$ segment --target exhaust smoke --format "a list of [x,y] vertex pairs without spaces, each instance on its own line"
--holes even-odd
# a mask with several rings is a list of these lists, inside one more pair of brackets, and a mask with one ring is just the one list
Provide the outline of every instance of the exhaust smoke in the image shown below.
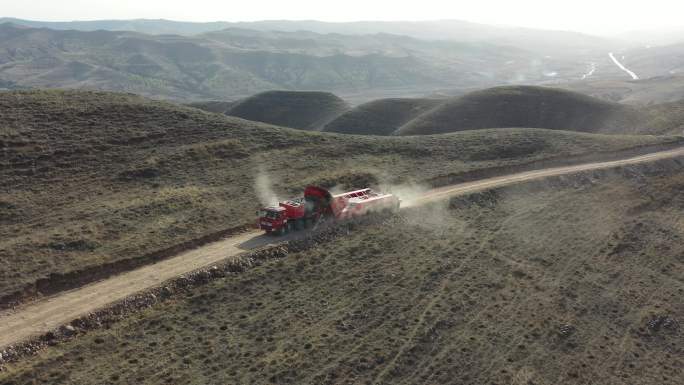
[[258,173],[255,179],[255,183],[254,188],[257,196],[260,202],[264,206],[277,205],[280,200],[278,196],[273,189],[273,181],[271,177],[261,165],[257,166]]

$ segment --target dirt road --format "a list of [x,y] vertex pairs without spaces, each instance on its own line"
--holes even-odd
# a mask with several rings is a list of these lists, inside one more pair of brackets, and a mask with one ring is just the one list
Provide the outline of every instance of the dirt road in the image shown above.
[[620,160],[612,161],[591,163],[569,166],[550,168],[518,173],[499,177],[495,177],[486,179],[433,189],[425,193],[418,197],[407,202],[402,206],[407,207],[423,204],[453,196],[462,195],[474,192],[542,178],[593,170],[612,168],[624,165],[651,162],[663,159],[684,156],[684,147],[672,150],[659,152]]
[[[302,236],[301,232],[292,234],[285,238],[274,238],[255,231],[234,236],[181,254],[175,257],[48,298],[13,310],[0,313],[0,351],[10,345],[47,332],[69,322],[82,315],[89,313],[148,288],[157,286],[170,279],[237,255],[252,249]],[[434,189],[406,202],[405,206],[414,206],[450,197],[531,180],[591,170],[610,168],[623,165],[650,162],[662,159],[684,156],[684,148],[666,151],[615,161],[591,163],[572,166],[552,168],[519,173]]]
[[639,80],[639,77],[632,71],[627,68],[616,58],[612,52],[608,54],[610,58],[614,63],[617,66],[623,71],[627,73],[633,80]]

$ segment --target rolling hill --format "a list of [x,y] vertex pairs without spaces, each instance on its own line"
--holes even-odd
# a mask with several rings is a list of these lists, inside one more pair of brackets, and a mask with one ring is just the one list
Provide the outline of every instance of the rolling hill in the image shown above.
[[447,176],[451,178],[503,167],[523,167],[544,160],[562,160],[585,154],[597,154],[635,147],[676,141],[672,138],[644,136],[610,136],[538,129],[476,130],[443,135],[412,137],[373,137],[312,132],[267,125],[131,95],[80,91],[0,91],[0,149],[0,175],[4,188],[0,195],[0,298],[34,289],[40,279],[118,263],[147,262],[162,250],[224,230],[252,224],[255,210],[267,195],[257,180],[271,180],[273,195],[284,197],[298,195],[307,184],[352,187],[383,184],[421,183]]
[[[678,134],[683,126],[682,102],[663,103],[647,105],[626,105],[550,87],[508,86],[475,91],[458,97],[424,98],[397,98],[379,99],[351,108],[337,96],[328,93],[314,92],[273,91],[255,95],[236,102],[197,102],[189,105],[204,110],[287,127],[349,134],[372,135],[410,135],[435,134],[485,128],[535,127],[587,132],[660,134]],[[585,83],[585,88],[594,83]]]
[[656,104],[669,103],[681,101],[684,97],[684,76],[678,75],[667,75],[638,80],[618,79],[611,79],[591,81],[572,82],[564,84],[557,84],[556,87],[578,92],[609,101],[639,106],[646,106]]
[[524,86],[506,86],[475,91],[458,97],[438,99],[384,99],[361,105],[341,116],[329,124],[324,130],[333,132],[380,135],[426,135],[487,128],[530,127],[567,130],[585,132],[628,132],[634,121],[641,121],[642,115],[636,108],[608,102],[577,93],[552,88]]
[[324,127],[323,131],[351,134],[372,135],[390,135],[400,127],[424,112],[444,102],[439,99],[405,99],[397,98],[395,99],[381,99],[363,104],[339,116]]
[[547,87],[519,86],[506,86],[475,91],[461,96],[436,99],[383,99],[361,105],[340,116],[326,126],[325,131],[369,135],[425,135],[491,128],[529,127],[588,132],[619,134],[680,134],[684,128],[684,101],[643,106],[620,104],[565,90]]
[[619,53],[621,60],[626,67],[638,74],[640,78],[646,79],[654,77],[663,76],[681,75],[684,71],[684,42],[678,42],[680,43],[658,46],[643,46],[626,50]]
[[224,114],[249,120],[267,123],[286,127],[317,131],[322,129],[328,122],[348,110],[349,106],[345,101],[330,93],[320,92],[274,91],[270,91],[255,95],[237,102],[229,107]]
[[596,99],[580,94],[549,88],[522,86],[515,87],[498,87],[474,92],[458,98],[450,100],[408,122],[395,131],[395,135],[423,135],[475,129],[499,127],[537,127],[588,132],[620,132],[625,129],[623,122],[629,122],[639,117],[638,112],[629,107]]

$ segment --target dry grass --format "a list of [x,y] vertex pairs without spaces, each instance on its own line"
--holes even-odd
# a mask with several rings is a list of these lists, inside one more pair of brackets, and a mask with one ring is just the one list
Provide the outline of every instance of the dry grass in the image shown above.
[[392,182],[419,181],[442,175],[553,158],[621,149],[646,144],[660,143],[672,139],[640,136],[625,137],[603,136],[530,129],[482,131],[416,138],[377,138],[304,132],[250,122],[166,103],[152,101],[132,95],[68,91],[0,92],[0,176],[3,181],[0,203],[0,297],[48,275],[143,255],[219,230],[252,223],[254,210],[259,204],[253,187],[259,164],[273,178],[275,191],[283,195],[296,194],[308,183],[341,184],[352,187],[381,179]]
[[339,239],[198,288],[174,302],[162,304],[113,326],[110,330],[100,330],[48,350],[35,359],[16,365],[0,377],[0,384],[64,383],[143,384],[177,383],[192,384],[302,383],[473,384],[679,384],[682,379],[682,331],[675,326],[648,322],[659,319],[684,320],[682,301],[684,202],[681,193],[684,183],[680,160],[572,177],[564,177],[486,192],[440,205],[408,211],[380,226],[366,228]]

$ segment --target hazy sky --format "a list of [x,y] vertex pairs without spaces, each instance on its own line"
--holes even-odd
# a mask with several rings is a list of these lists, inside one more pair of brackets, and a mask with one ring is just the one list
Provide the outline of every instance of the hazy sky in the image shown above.
[[190,21],[247,21],[271,19],[313,19],[327,21],[386,20],[417,20],[458,19],[493,24],[502,24],[541,28],[562,29],[601,34],[609,34],[632,30],[684,26],[684,1],[665,0],[635,1],[597,0],[450,0],[421,0],[415,1],[393,0],[345,0],[341,1],[307,0],[129,0],[0,0],[0,16],[56,21],[106,19],[157,18]]

